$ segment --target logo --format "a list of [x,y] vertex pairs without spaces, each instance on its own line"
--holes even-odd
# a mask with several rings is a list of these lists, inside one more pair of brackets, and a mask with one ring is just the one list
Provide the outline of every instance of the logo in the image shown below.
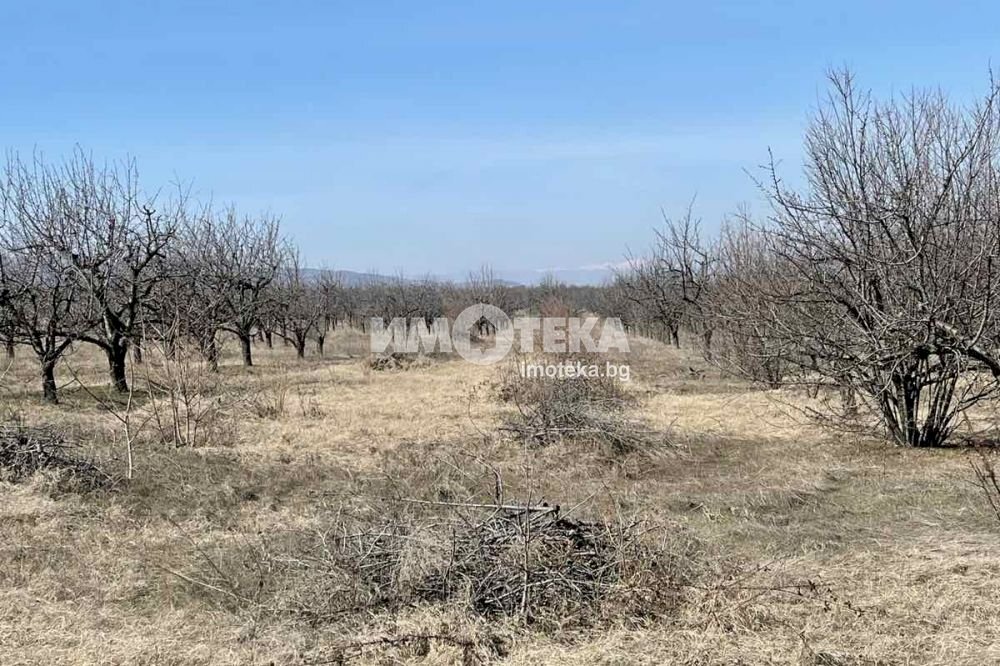
[[628,340],[619,318],[581,317],[561,317],[509,316],[497,307],[487,304],[476,304],[465,309],[451,322],[443,316],[428,323],[424,318],[393,318],[387,326],[382,318],[370,318],[370,348],[373,353],[446,353],[454,351],[467,361],[479,365],[489,365],[502,361],[516,346],[523,354],[536,352],[539,342],[544,353],[594,353],[629,352]]

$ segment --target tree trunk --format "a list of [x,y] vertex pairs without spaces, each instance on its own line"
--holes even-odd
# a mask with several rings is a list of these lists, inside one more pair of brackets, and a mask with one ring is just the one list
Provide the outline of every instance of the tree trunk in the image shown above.
[[127,363],[128,343],[125,341],[118,341],[111,344],[106,350],[106,354],[108,359],[110,379],[115,390],[121,393],[127,393],[129,390],[126,368]]
[[325,335],[317,335],[317,348],[319,357],[324,355]]
[[219,368],[218,360],[219,360],[218,348],[214,334],[208,340],[203,342],[201,346],[201,352],[207,363],[210,371],[214,373],[218,372]]
[[251,335],[242,333],[237,335],[240,341],[243,363],[244,366],[249,367],[253,366],[252,350],[251,343]]
[[133,361],[136,365],[141,365],[143,362],[143,352],[142,347],[141,340],[137,339],[133,341],[131,348]]
[[268,349],[273,349],[273,335],[272,331],[268,329],[264,331],[264,340],[265,344]]
[[296,352],[297,358],[301,359],[305,358],[305,354],[306,340],[305,336],[296,336],[295,345]]
[[671,341],[674,347],[678,349],[680,348],[679,339],[679,331],[678,327],[671,327],[670,330]]
[[43,391],[43,400],[47,403],[54,404],[58,404],[57,387],[54,375],[54,369],[56,364],[56,360],[43,360],[41,363],[42,387]]
[[894,373],[891,378],[892,390],[881,392],[880,401],[884,421],[891,437],[898,445],[911,447],[934,446],[940,444],[933,432],[922,432],[919,424],[918,413],[920,401],[921,387],[916,379],[912,370]]
[[15,358],[15,346],[13,338],[8,337],[5,341],[5,347],[6,357],[8,361],[13,361]]

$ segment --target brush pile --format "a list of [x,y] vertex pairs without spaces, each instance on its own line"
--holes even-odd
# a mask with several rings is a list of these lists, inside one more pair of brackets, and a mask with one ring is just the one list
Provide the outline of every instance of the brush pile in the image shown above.
[[668,533],[643,522],[590,522],[561,515],[559,507],[503,505],[453,504],[445,515],[436,508],[423,517],[399,515],[376,522],[351,519],[321,533],[293,535],[218,554],[200,553],[197,569],[183,572],[182,579],[228,604],[236,600],[259,612],[293,614],[319,624],[344,622],[350,627],[358,614],[375,615],[423,606],[450,607],[464,614],[491,619],[510,619],[542,631],[573,626],[594,626],[604,622],[641,621],[674,613],[681,600],[680,584],[690,576],[693,554],[675,545],[684,542],[682,532]]
[[0,479],[15,483],[23,481],[40,471],[50,470],[59,472],[85,487],[94,488],[110,485],[112,478],[95,465],[75,453],[78,446],[69,442],[59,433],[50,428],[31,427],[15,424],[0,425]]
[[548,621],[566,623],[584,619],[598,609],[601,603],[620,595],[625,589],[636,593],[637,575],[640,570],[659,581],[654,589],[643,589],[641,595],[648,601],[654,597],[662,602],[670,587],[664,572],[670,568],[638,539],[639,531],[633,525],[614,530],[605,525],[561,517],[559,507],[536,506],[497,508],[485,519],[453,533],[451,554],[445,567],[425,579],[418,593],[426,600],[462,598],[472,612],[485,616],[521,617],[531,623]]
[[370,356],[365,362],[368,368],[373,371],[380,372],[402,371],[413,369],[425,368],[430,365],[430,361],[426,356],[413,354],[395,353],[385,353]]
[[611,456],[620,456],[639,451],[647,451],[667,443],[666,437],[640,421],[628,416],[627,411],[635,400],[617,380],[608,377],[564,376],[524,376],[521,369],[525,364],[512,364],[502,370],[496,393],[500,401],[513,406],[515,411],[502,420],[499,428],[501,432],[541,446],[564,442],[568,440],[596,444],[608,449]]

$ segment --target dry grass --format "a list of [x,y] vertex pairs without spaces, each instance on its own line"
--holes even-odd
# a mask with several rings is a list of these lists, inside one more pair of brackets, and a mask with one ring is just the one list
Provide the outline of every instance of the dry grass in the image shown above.
[[[135,442],[136,479],[107,492],[69,491],[45,471],[16,483],[0,482],[0,664],[184,664],[453,663],[493,661],[515,664],[645,663],[718,664],[979,664],[1000,662],[1000,636],[995,581],[1000,571],[1000,525],[975,482],[967,451],[908,450],[819,431],[787,406],[805,396],[750,390],[690,357],[653,342],[636,341],[631,358],[636,417],[673,437],[671,455],[624,453],[611,465],[603,452],[567,441],[532,448],[493,435],[506,407],[489,397],[496,370],[444,358],[408,372],[370,372],[357,336],[342,330],[328,344],[327,357],[297,362],[292,348],[257,349],[258,367],[239,368],[236,349],[226,347],[221,378],[226,392],[242,399],[281,395],[281,410],[242,410],[234,437],[183,448],[168,447],[149,431]],[[459,599],[365,607],[364,578],[322,568],[335,531],[387,523],[455,525],[454,503],[495,502],[499,477],[506,501],[558,504],[575,520],[596,524],[655,524],[656,547],[676,564],[676,603],[670,611],[638,617],[606,605],[591,622],[561,628],[524,626],[519,617],[478,617]],[[43,405],[36,396],[36,369],[25,353],[6,377],[0,412],[18,414],[28,426],[48,425],[72,433],[84,457],[119,475],[124,464],[119,424],[78,387],[64,386],[61,406]],[[69,358],[75,372],[95,392],[103,390],[102,358],[82,346]],[[434,544],[413,546],[397,575],[413,582],[434,565]],[[327,617],[305,611],[349,607],[347,600],[366,609]],[[439,503],[413,505],[399,499]]]

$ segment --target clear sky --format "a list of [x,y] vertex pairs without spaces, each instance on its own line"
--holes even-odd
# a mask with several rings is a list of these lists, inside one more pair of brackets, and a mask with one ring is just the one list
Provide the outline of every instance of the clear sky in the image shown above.
[[792,168],[799,161],[802,128],[823,89],[825,70],[846,65],[878,93],[937,85],[962,99],[984,90],[999,42],[1000,10],[995,3],[861,2],[615,2],[557,1],[267,2],[243,1],[97,2],[52,0],[45,2],[2,2],[0,50],[0,129],[4,147],[61,156],[78,144],[102,159],[134,155],[147,181],[191,180],[200,196],[280,213],[311,264],[359,270],[452,273],[489,261],[501,269],[569,268],[620,261],[625,249],[645,246],[661,208],[679,213],[693,196],[708,226],[741,202],[759,201],[746,171],[764,162],[769,147]]

